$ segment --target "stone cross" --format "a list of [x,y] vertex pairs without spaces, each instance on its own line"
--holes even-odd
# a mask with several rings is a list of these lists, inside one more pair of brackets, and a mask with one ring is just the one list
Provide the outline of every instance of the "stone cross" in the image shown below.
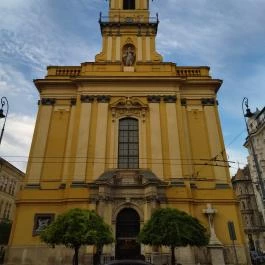
[[217,210],[211,207],[213,206],[209,203],[208,204],[206,209],[203,209],[203,213],[207,215],[209,224],[210,232],[210,238],[209,245],[222,245],[222,244],[217,237],[215,232],[214,225],[214,217],[217,212]]

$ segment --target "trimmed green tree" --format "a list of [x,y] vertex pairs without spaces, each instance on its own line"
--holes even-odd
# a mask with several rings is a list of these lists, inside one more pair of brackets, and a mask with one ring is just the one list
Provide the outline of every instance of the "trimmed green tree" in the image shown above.
[[138,239],[141,243],[148,245],[157,246],[165,246],[170,247],[171,251],[171,264],[175,265],[176,261],[175,255],[175,251],[176,247],[180,247],[189,245],[192,246],[203,246],[208,244],[209,238],[207,234],[206,235],[207,230],[200,223],[197,219],[189,215],[185,212],[176,209],[170,208],[163,208],[155,211],[147,223],[146,222],[139,234]]
[[112,234],[111,229],[96,212],[92,211],[75,208],[70,210],[69,211],[58,216],[55,221],[48,226],[41,232],[40,237],[42,241],[53,247],[56,245],[64,245],[67,247],[74,249],[73,265],[78,265],[78,258],[80,247],[83,245],[91,245],[102,246],[113,242],[113,238]]

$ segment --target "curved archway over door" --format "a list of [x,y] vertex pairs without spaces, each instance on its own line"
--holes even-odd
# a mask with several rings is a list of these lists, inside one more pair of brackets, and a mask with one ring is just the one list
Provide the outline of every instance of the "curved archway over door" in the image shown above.
[[116,259],[139,259],[141,254],[140,245],[136,240],[136,238],[140,231],[140,218],[138,213],[134,209],[130,208],[124,208],[118,213],[116,223],[116,249],[115,253]]

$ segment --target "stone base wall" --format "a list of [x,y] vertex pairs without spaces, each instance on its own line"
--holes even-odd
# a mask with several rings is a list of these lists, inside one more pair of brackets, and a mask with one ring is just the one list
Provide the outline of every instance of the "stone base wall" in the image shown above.
[[199,248],[195,247],[193,248],[194,250],[194,262],[195,260],[194,264],[212,265],[210,264],[212,264],[211,259],[211,257],[209,249],[207,247],[203,247]]
[[[72,261],[74,250],[66,248],[63,246],[56,246],[55,248],[51,248],[44,246],[27,246],[23,247],[14,247],[7,249],[6,257],[4,265],[72,265]],[[209,248],[205,247],[200,248],[194,247],[187,247],[183,248],[177,248],[175,252],[176,258],[176,263],[184,265],[192,265],[197,264],[204,265],[208,265],[212,264],[210,252]],[[170,252],[162,253],[155,252],[145,255],[146,260],[156,265],[166,265],[170,264],[171,256]],[[227,246],[223,248],[225,264],[229,265],[236,264],[235,253],[232,246]],[[93,265],[93,255],[87,253],[87,252],[85,247],[80,249],[79,258],[79,265]],[[237,246],[236,251],[238,260],[238,264],[243,265],[249,264],[246,256],[244,247]],[[113,257],[107,254],[103,254],[101,258],[101,264],[104,264],[110,261]]]
[[[45,246],[38,246],[34,247],[13,247],[8,249],[6,254],[5,265],[72,265],[72,259],[74,254],[74,250],[66,248],[62,246],[62,247],[49,248]],[[80,249],[79,257],[80,265],[92,264],[92,255],[85,255],[84,248]]]
[[225,246],[224,249],[224,256],[225,264],[237,264],[235,263],[242,264],[247,264],[249,263],[246,255],[246,250],[244,246],[236,246],[235,248],[231,245],[229,246]]

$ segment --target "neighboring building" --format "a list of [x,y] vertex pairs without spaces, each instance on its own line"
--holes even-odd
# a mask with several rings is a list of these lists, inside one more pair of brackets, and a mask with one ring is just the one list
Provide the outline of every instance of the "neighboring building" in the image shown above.
[[[234,227],[237,238],[235,244],[239,264],[246,264],[245,241],[241,225],[238,203],[232,188],[219,118],[216,95],[223,81],[211,77],[207,66],[194,67],[188,66],[178,66],[174,63],[162,61],[162,57],[156,52],[155,43],[158,25],[158,17],[153,18],[149,16],[149,0],[110,0],[109,16],[99,18],[103,42],[102,52],[96,56],[95,62],[86,62],[78,66],[49,66],[47,76],[34,82],[40,94],[39,109],[26,175],[25,185],[19,196],[18,209],[11,237],[8,258],[5,265],[21,264],[48,265],[71,264],[72,251],[61,247],[50,249],[40,242],[38,235],[44,224],[50,223],[55,216],[73,207],[95,209],[113,229],[115,241],[111,246],[105,246],[103,252],[104,262],[114,257],[119,259],[138,257],[142,256],[156,264],[166,263],[170,252],[167,248],[154,248],[139,245],[136,238],[143,223],[148,220],[155,209],[161,207],[173,207],[187,212],[198,218],[209,230],[211,237],[209,248],[200,249],[187,247],[177,249],[178,261],[182,264],[234,264],[236,260],[232,243],[227,226]],[[92,247],[82,249],[80,257],[81,264],[91,264],[94,251]]]
[[[24,173],[2,158],[0,158],[0,222],[7,221],[13,221],[15,212],[16,206],[15,202],[17,193],[20,189],[23,180],[26,174]],[[5,250],[7,243],[2,239],[6,237],[1,237],[1,232],[0,234],[0,248],[0,264],[2,264],[5,254]]]
[[[265,206],[264,208],[265,200],[265,193],[264,193],[262,197],[261,181],[265,191],[265,106],[261,111],[257,109],[255,113],[250,117],[249,117],[247,122],[249,131],[249,135],[244,145],[248,150],[249,154],[248,159],[249,168],[251,177],[254,184],[254,192],[255,192],[259,209],[263,216],[265,222]],[[254,156],[255,152],[257,159],[257,163],[259,167],[260,171],[260,179],[257,172]],[[254,153],[253,152],[251,145],[252,144],[254,149]]]
[[3,219],[7,219],[11,221],[13,220],[16,206],[15,203],[17,193],[20,189],[23,180],[25,176],[25,174],[7,161],[2,158],[0,158],[0,220]]
[[249,250],[253,250],[265,252],[265,228],[263,218],[261,213],[258,208],[256,198],[254,191],[253,185],[248,166],[243,169],[238,169],[238,170],[235,176],[233,176],[232,181],[233,187],[240,203],[240,210],[243,222],[244,229],[246,240],[248,243]]

